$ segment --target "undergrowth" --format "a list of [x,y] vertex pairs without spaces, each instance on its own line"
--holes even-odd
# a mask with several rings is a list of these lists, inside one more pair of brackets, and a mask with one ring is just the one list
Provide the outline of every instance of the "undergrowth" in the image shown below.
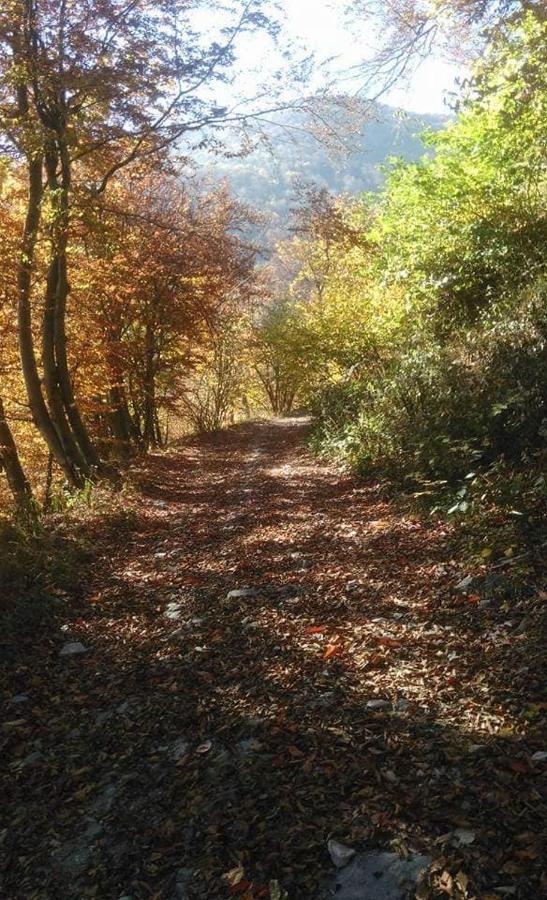
[[129,488],[117,493],[103,487],[86,491],[64,504],[60,496],[53,507],[55,511],[18,521],[7,517],[0,517],[0,658],[9,661],[37,640],[44,639],[84,596],[99,542],[107,543],[124,531],[130,532],[135,523],[136,509],[132,492]]

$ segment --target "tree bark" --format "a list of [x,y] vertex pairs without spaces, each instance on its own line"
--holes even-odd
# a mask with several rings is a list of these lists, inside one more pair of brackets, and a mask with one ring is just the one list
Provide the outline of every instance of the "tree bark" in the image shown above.
[[131,422],[123,387],[118,384],[114,384],[110,386],[109,397],[112,411],[111,416],[112,429],[117,446],[124,457],[130,456],[131,447]]
[[165,442],[162,433],[158,410],[156,405],[154,412],[154,428],[155,434],[156,444],[159,448],[163,448],[165,446]]
[[153,326],[147,321],[145,336],[145,368],[143,382],[144,391],[143,430],[143,437],[146,447],[152,446],[156,447],[155,422],[156,405],[155,394],[155,373],[154,360],[155,354]]
[[40,222],[43,193],[42,174],[43,156],[36,155],[28,158],[29,195],[18,270],[18,328],[19,346],[22,368],[30,410],[34,422],[71,485],[77,487],[83,486],[81,476],[65,453],[65,449],[47,408],[42,392],[42,388],[35,357],[32,321],[31,288],[38,228]]
[[59,389],[58,376],[55,355],[55,328],[56,306],[59,260],[55,255],[50,263],[47,277],[42,330],[42,362],[44,377],[44,382],[50,415],[54,423],[67,456],[73,467],[84,476],[89,477],[91,472],[75,440],[65,413],[65,409],[62,396]]
[[0,396],[0,469],[3,468],[6,474],[7,480],[18,510],[22,511],[27,510],[32,501],[32,489],[21,464],[14,439],[6,416],[2,399]]
[[76,404],[68,364],[65,322],[66,318],[66,306],[69,289],[67,274],[68,212],[68,192],[70,185],[70,174],[69,163],[62,164],[63,176],[60,184],[57,173],[57,167],[61,158],[55,139],[51,139],[46,156],[46,167],[51,199],[53,220],[51,239],[52,255],[48,272],[42,339],[42,356],[45,384],[51,416],[57,428],[68,457],[84,476],[91,477],[93,470],[99,468],[100,463]]
[[68,364],[66,328],[66,309],[69,287],[67,272],[67,252],[69,217],[68,197],[71,181],[69,156],[66,147],[61,146],[60,153],[62,190],[60,198],[62,217],[60,222],[61,232],[59,249],[59,269],[57,285],[57,296],[55,320],[55,350],[60,389],[67,416],[80,449],[88,466],[100,471],[101,462],[76,403]]

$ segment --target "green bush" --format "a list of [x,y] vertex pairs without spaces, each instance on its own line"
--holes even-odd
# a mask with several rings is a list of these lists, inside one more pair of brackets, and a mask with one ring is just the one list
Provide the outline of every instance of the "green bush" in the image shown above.
[[362,472],[382,471],[398,479],[437,478],[455,482],[478,464],[487,466],[500,457],[514,463],[544,446],[547,435],[547,292],[542,283],[522,299],[509,316],[505,309],[469,335],[444,347],[421,335],[414,344],[395,355],[381,373],[355,372],[350,380],[326,388],[316,402],[318,425],[315,443],[322,451],[340,456]]

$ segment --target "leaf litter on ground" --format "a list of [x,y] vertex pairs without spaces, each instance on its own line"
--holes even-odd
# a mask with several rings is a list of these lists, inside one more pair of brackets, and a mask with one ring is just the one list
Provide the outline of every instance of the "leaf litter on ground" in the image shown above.
[[[428,854],[436,861],[419,896],[536,899],[545,888],[545,686],[544,593],[482,606],[455,589],[466,573],[454,558],[449,527],[430,521],[420,523],[370,485],[314,459],[303,447],[304,424],[295,422],[241,425],[221,436],[190,440],[176,450],[140,462],[141,499],[131,533],[94,535],[95,560],[59,624],[22,648],[18,661],[3,671],[3,691],[10,708],[0,732],[7,773],[3,786],[2,880],[8,898],[175,898],[184,889],[188,898],[262,897],[313,900],[333,864],[332,847]],[[64,659],[59,653],[68,641],[87,650]]]

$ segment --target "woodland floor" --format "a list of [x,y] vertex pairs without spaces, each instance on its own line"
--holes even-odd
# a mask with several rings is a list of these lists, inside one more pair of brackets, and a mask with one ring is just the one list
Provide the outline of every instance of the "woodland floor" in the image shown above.
[[[545,760],[544,643],[539,626],[544,593],[516,602],[456,594],[453,588],[468,572],[454,555],[448,527],[410,516],[382,497],[376,485],[357,480],[313,458],[303,446],[307,423],[297,419],[239,426],[218,437],[189,441],[174,452],[154,455],[140,464],[138,514],[132,526],[107,539],[98,530],[88,581],[55,628],[11,664],[4,687],[3,758],[9,774],[2,788],[1,898],[177,898],[279,897],[276,880],[292,900],[314,900],[320,881],[332,868],[325,842],[332,837],[352,847],[428,852],[438,863],[447,896],[531,899],[545,895],[547,878],[541,874]],[[58,656],[65,641],[80,641],[88,651],[71,659]],[[228,591],[255,587],[256,595],[227,600]]]

